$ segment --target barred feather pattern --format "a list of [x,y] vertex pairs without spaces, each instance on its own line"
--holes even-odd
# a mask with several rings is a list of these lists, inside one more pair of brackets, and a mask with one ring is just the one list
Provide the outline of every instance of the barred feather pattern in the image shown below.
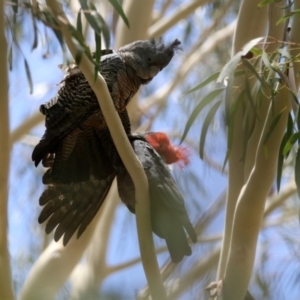
[[38,223],[42,223],[48,219],[45,230],[48,235],[51,232],[55,229],[54,238],[57,242],[63,235],[63,244],[66,245],[77,230],[77,238],[80,237],[92,220],[98,211],[105,199],[113,181],[115,174],[111,174],[104,179],[100,180],[91,175],[89,180],[77,183],[65,184],[50,184],[40,197],[39,204],[44,207],[38,219]]

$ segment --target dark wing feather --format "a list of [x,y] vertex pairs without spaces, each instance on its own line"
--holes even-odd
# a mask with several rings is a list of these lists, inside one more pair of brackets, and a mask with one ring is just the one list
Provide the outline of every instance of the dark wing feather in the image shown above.
[[65,246],[78,228],[77,238],[79,237],[90,223],[95,215],[98,211],[105,199],[113,181],[115,174],[113,174],[104,179],[99,180],[91,176],[89,180],[77,183],[65,184],[55,184],[48,187],[40,197],[40,204],[45,205],[38,219],[39,223],[42,223],[49,218],[46,227],[46,233],[49,233],[55,229],[54,239],[57,241],[64,235],[63,243]]

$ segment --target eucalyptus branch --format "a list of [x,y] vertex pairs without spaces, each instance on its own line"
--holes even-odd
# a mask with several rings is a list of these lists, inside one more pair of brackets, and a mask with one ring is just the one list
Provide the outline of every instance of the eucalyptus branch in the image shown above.
[[192,13],[199,7],[212,2],[212,0],[194,0],[190,2],[191,3],[181,5],[172,16],[168,17],[168,16],[165,17],[160,19],[150,27],[148,31],[148,35],[151,37],[159,37],[163,34],[169,29],[171,28],[181,20],[185,18],[190,14]]
[[[283,135],[285,131],[288,115],[290,111],[290,102],[288,96],[288,90],[284,87],[279,92],[275,99],[275,103],[271,104],[268,113],[259,144],[254,168],[240,195],[234,217],[232,236],[230,247],[229,256],[224,279],[225,284],[223,286],[224,300],[231,299],[244,299],[250,279],[254,261],[257,240],[263,216],[265,201],[274,179],[276,172],[278,152]],[[281,112],[281,116],[276,126],[266,141],[265,140],[271,125],[275,117]],[[265,147],[268,147],[268,155],[266,158]]]
[[[86,258],[84,262],[77,265],[71,274],[70,279],[73,288],[71,292],[70,299],[82,299],[86,297],[85,292],[93,289],[97,289],[102,282],[109,274],[109,268],[107,265],[107,261],[108,241],[111,233],[111,229],[113,224],[115,211],[120,199],[117,191],[116,180],[115,180],[104,203],[103,211],[94,231],[93,237],[86,250]],[[83,271],[86,276],[83,276]]]
[[8,91],[9,87],[8,82],[8,76],[7,72],[8,68],[7,63],[7,44],[5,34],[4,9],[4,1],[0,5],[0,50],[1,68],[0,75],[1,79],[0,92],[1,97],[0,102],[0,134],[1,138],[0,155],[0,162],[1,166],[0,171],[0,245],[0,299],[13,299],[12,283],[11,280],[10,263],[7,240],[8,226],[7,206],[8,200],[8,186],[9,170],[10,156],[9,133],[9,111],[8,104],[9,100]]
[[[242,126],[244,118],[242,108],[240,105],[231,121],[234,123],[232,137],[232,142],[230,148],[230,155],[228,161],[229,170],[228,183],[228,191],[226,205],[225,224],[222,248],[218,269],[217,279],[220,280],[224,275],[227,261],[233,223],[234,213],[238,197],[245,182],[244,173],[245,172],[243,159],[243,141],[244,134]],[[258,9],[259,0],[244,0],[241,5],[234,37],[232,51],[233,55],[240,51],[244,45],[254,38],[264,35],[267,23],[267,9],[266,7]],[[231,90],[228,90],[228,96],[231,106],[235,105],[239,95],[242,92],[245,81],[241,78],[235,78],[232,86],[240,87],[231,94]],[[250,10],[252,13],[248,14]],[[231,85],[227,88],[230,89]]]
[[[102,211],[105,212],[107,206],[111,205],[109,201],[106,201],[82,235],[78,241],[74,235],[67,245],[63,247],[62,239],[58,242],[52,241],[34,264],[28,275],[20,293],[19,298],[21,300],[42,299],[49,300],[54,299],[57,292],[65,282],[73,269],[80,259],[84,251],[89,243],[98,222],[102,215]],[[53,274],[57,274],[54,277]]]
[[162,18],[166,11],[169,7],[172,1],[173,0],[165,0],[165,1],[162,6],[162,7],[158,13],[153,17],[153,23],[158,22],[156,21]]
[[28,118],[23,122],[22,122],[20,126],[19,126],[11,132],[10,137],[10,146],[13,146],[14,143],[18,141],[25,135],[33,128],[44,120],[44,116],[39,112],[34,114]]
[[[141,254],[144,269],[150,288],[153,299],[165,299],[165,292],[161,279],[155,253],[150,220],[150,205],[148,189],[148,182],[142,166],[135,154],[127,137],[104,80],[100,73],[94,81],[94,69],[92,64],[83,53],[79,67],[92,88],[96,96],[116,147],[123,162],[134,183],[136,196],[135,198],[140,200],[136,204],[137,227]],[[68,28],[69,23],[60,3],[54,0],[47,0],[47,5],[58,18],[61,31],[65,39],[67,45],[74,59],[78,52]]]

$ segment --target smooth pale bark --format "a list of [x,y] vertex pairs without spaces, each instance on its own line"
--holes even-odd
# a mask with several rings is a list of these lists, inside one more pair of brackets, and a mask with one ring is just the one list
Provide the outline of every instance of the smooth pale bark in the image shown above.
[[214,1],[212,0],[194,0],[187,4],[184,2],[180,5],[174,14],[169,17],[161,18],[150,27],[148,33],[150,37],[154,37],[157,38],[161,36],[169,29],[173,27],[174,25],[178,24],[179,21],[187,17],[195,11],[198,7],[203,6],[212,2]]
[[[231,150],[228,162],[229,167],[228,186],[228,190],[226,206],[225,224],[223,241],[220,259],[218,269],[217,279],[221,279],[224,275],[227,261],[233,221],[235,209],[238,197],[245,182],[244,177],[243,146],[243,137],[244,133],[241,124],[243,124],[243,116],[242,107],[240,107],[234,117],[233,141],[231,146]],[[252,39],[265,35],[267,22],[267,8],[258,8],[258,4],[261,0],[244,0],[241,5],[238,18],[233,44],[233,55],[242,49],[242,47]],[[238,87],[234,92],[232,96],[232,104],[234,104],[239,94],[243,89],[244,79],[236,78],[234,81],[233,86]]]
[[110,274],[107,264],[107,257],[106,257],[112,225],[114,221],[114,216],[116,207],[119,203],[119,199],[117,190],[116,181],[115,181],[105,201],[103,211],[95,229],[95,231],[86,253],[86,258],[84,262],[78,264],[72,273],[70,277],[73,288],[71,292],[70,299],[74,300],[77,299],[85,299],[88,292],[95,290],[99,290],[99,287],[104,279]]
[[[226,269],[223,286],[224,290],[224,300],[230,299],[243,300],[246,293],[251,276],[255,256],[257,240],[264,212],[265,201],[269,192],[275,177],[276,173],[278,153],[281,141],[285,131],[288,116],[290,109],[290,101],[287,88],[283,88],[279,92],[275,99],[274,103],[269,108],[268,114],[259,143],[254,167],[239,197],[234,218],[232,236],[229,253],[229,257]],[[266,143],[265,139],[274,118],[282,111],[281,117]],[[267,148],[268,153],[267,158],[265,152]]]
[[8,94],[8,77],[7,54],[7,46],[4,28],[5,28],[4,21],[4,2],[0,2],[0,62],[1,66],[0,75],[1,80],[0,91],[1,98],[0,101],[0,135],[1,139],[0,148],[0,222],[0,299],[13,299],[13,295],[11,277],[7,238],[8,226],[7,206],[8,198],[8,187],[9,167],[10,155],[9,132],[9,116],[8,103],[9,99]]
[[78,241],[74,235],[66,246],[63,246],[62,239],[58,242],[52,241],[50,244],[39,257],[32,267],[21,290],[19,297],[20,300],[40,300],[38,299],[49,300],[54,299],[56,294],[65,282],[74,267],[80,259],[93,234],[98,221],[102,215],[102,211],[105,212],[111,203],[107,201],[98,212],[91,223],[82,235]]
[[[106,260],[106,253],[108,244],[105,239],[94,238],[92,241],[87,254],[88,257],[83,264],[79,265],[74,271],[72,275],[73,286],[72,295],[72,299],[78,299],[83,297],[88,293],[94,290],[98,290],[103,280],[110,275],[113,270],[116,271],[113,267],[104,267],[103,264]],[[123,7],[130,24],[130,31],[121,18],[118,21],[116,33],[116,44],[114,48],[118,48],[129,42],[140,39],[147,39],[147,29],[151,21],[151,15],[148,11],[152,12],[152,8],[154,1],[147,1],[147,3],[142,3],[138,1],[125,1]],[[111,222],[101,222],[102,226],[97,226],[96,231],[98,232],[98,236],[101,237],[103,230],[109,231]],[[131,117],[138,111],[137,106],[137,102],[132,99],[128,110]],[[81,276],[75,276],[84,270],[86,279],[82,280]],[[144,25],[145,26],[140,26],[140,21],[141,19]],[[86,278],[92,278],[90,280]]]
[[[295,62],[292,64],[293,66],[290,70],[292,75],[295,82],[295,88],[294,92],[297,94],[298,91],[300,86],[300,78],[299,74],[300,70],[299,53],[300,35],[300,29],[299,31],[300,25],[300,19],[299,14],[295,14],[292,18],[292,24],[291,31],[289,35],[289,41],[298,44],[297,46],[292,46],[288,47],[290,48],[289,50],[292,56],[298,56],[297,61],[299,62]],[[299,9],[300,9],[300,0],[294,0],[294,10]],[[280,5],[280,3],[277,4]]]

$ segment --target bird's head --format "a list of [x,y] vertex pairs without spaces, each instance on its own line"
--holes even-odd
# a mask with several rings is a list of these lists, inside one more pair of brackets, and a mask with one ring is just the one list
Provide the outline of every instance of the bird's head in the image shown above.
[[118,52],[122,57],[125,63],[134,69],[138,77],[140,77],[146,83],[148,82],[155,76],[165,67],[167,66],[174,55],[176,50],[180,49],[179,45],[182,43],[177,39],[167,46],[163,43],[161,39],[156,40],[152,39],[150,40],[139,40],[127,45],[120,48]]
[[190,158],[191,154],[188,148],[180,146],[176,146],[172,144],[169,138],[165,133],[159,132],[150,132],[145,134],[146,139],[158,153],[164,160],[167,164],[180,163],[178,164],[182,167],[188,165],[190,161]]

